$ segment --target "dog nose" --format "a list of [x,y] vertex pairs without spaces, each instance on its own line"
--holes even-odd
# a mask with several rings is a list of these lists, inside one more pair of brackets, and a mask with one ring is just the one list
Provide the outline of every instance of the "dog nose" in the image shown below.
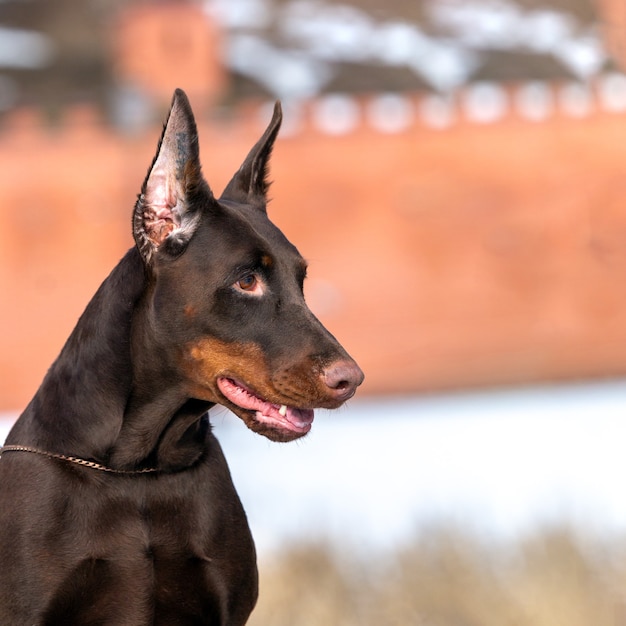
[[353,360],[342,360],[336,362],[325,368],[322,374],[322,378],[328,389],[329,394],[337,401],[344,401],[353,396],[358,386],[363,382],[364,376],[363,372]]

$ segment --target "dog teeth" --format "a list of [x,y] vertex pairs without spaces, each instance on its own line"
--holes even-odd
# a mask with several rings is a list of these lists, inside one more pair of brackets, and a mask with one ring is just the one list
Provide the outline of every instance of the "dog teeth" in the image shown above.
[[279,410],[279,414],[284,417],[285,415],[286,417],[287,410],[287,406],[282,404]]

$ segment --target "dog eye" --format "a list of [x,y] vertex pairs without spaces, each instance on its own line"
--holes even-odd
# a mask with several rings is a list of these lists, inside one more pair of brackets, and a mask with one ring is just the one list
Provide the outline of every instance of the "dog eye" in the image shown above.
[[253,291],[257,284],[257,280],[256,276],[252,274],[248,274],[237,281],[237,286],[241,289],[245,291]]
[[235,288],[242,291],[253,294],[258,295],[262,295],[263,291],[263,285],[261,281],[255,274],[251,273],[243,276],[234,284]]

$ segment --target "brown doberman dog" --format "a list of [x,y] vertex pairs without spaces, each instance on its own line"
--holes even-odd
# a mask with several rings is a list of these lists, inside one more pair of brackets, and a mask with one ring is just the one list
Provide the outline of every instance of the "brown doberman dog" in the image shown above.
[[275,441],[292,441],[310,431],[316,407],[336,408],[352,396],[364,377],[360,369],[306,306],[302,291],[307,266],[297,250],[266,217],[268,160],[283,117],[278,103],[270,124],[218,200],[201,174],[196,126],[186,95],[177,89],[156,154],[133,212],[134,245],[97,291],[30,404],[10,432],[0,460],[0,624],[10,626],[57,625],[67,626],[218,625],[244,625],[257,599],[256,553],[247,520],[219,445],[211,430],[207,411],[217,403],[231,409],[251,429]]

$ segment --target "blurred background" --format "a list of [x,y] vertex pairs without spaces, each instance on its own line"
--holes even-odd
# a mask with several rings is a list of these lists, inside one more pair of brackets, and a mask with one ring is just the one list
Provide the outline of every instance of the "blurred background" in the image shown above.
[[212,415],[260,550],[261,598],[252,625],[376,624],[536,626],[626,624],[626,454],[626,108],[626,3],[622,0],[210,0],[203,1],[2,0],[0,10],[0,435],[4,436],[37,387],[94,291],[132,242],[129,214],[151,160],[174,87],[186,89],[196,113],[205,175],[218,195],[269,120],[273,100],[282,99],[286,120],[273,156],[271,216],[311,263],[305,292],[310,306],[362,366],[367,378],[357,398],[337,413],[319,412],[312,434],[299,444],[276,445],[253,435],[222,408]]

